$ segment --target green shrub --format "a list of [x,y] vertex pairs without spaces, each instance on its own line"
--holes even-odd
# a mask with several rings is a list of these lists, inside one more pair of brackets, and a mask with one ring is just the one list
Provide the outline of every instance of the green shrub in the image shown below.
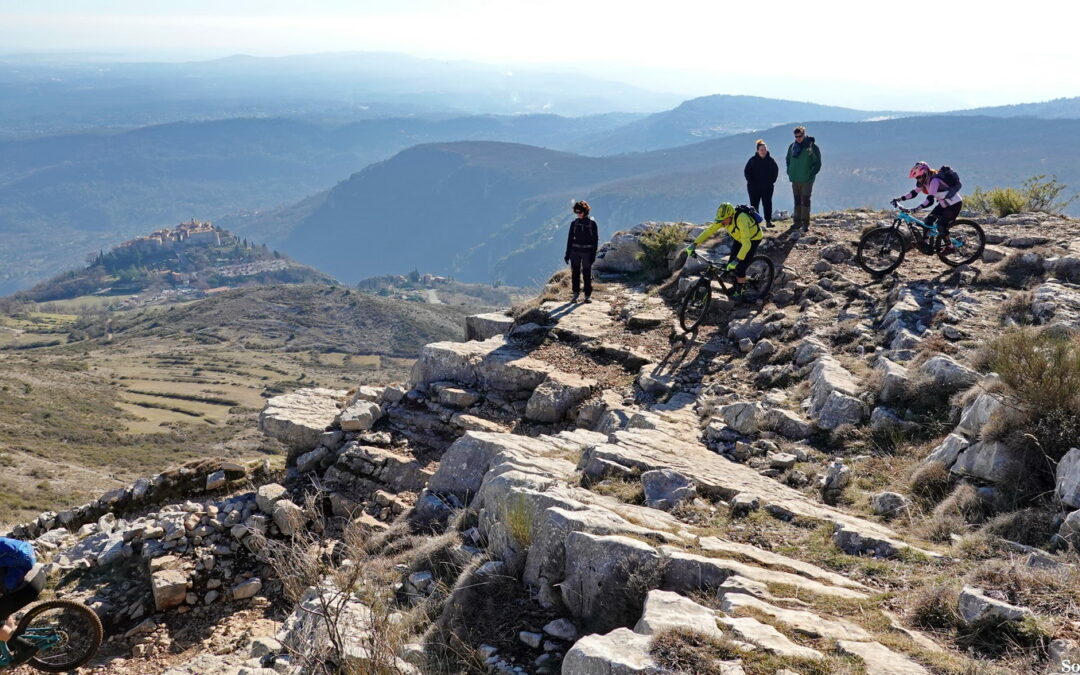
[[978,186],[963,200],[966,206],[974,210],[1002,217],[1026,211],[1040,211],[1050,213],[1061,213],[1077,197],[1061,198],[1067,186],[1057,181],[1056,176],[1048,177],[1042,174],[1027,179],[1020,188],[1009,187],[984,189]]
[[654,278],[661,278],[666,277],[669,269],[669,259],[672,253],[685,245],[686,232],[680,225],[668,223],[648,230],[641,235],[640,242],[643,250],[638,255],[638,260],[642,262],[646,272]]
[[991,343],[989,349],[989,365],[1001,378],[1021,408],[1034,413],[1044,414],[1054,411],[1064,411],[1080,414],[1080,341],[1071,337],[1063,337],[1029,328],[1020,328],[1005,333]]
[[908,615],[912,623],[917,627],[940,631],[953,629],[962,623],[958,610],[959,592],[951,586],[937,585],[929,585],[917,589],[910,597],[907,608]]

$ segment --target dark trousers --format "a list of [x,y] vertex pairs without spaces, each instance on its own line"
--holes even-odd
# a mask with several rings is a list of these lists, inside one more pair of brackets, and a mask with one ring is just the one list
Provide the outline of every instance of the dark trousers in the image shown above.
[[[749,205],[763,215],[767,223],[771,224],[773,211],[772,202],[774,187],[773,185],[761,186],[748,183],[747,187],[749,200]],[[759,209],[759,203],[760,203],[764,210]]]
[[943,232],[947,232],[949,226],[958,216],[962,208],[962,201],[947,207],[935,206],[924,220],[924,222],[929,228],[936,224],[940,225]]
[[813,182],[792,182],[794,205],[794,219],[793,226],[808,228],[810,219],[811,194],[812,192]]
[[736,277],[743,277],[758,247],[760,240],[750,242],[749,250],[744,260],[736,260],[742,248],[742,244],[737,241],[733,241],[732,248],[729,259],[732,263],[737,261],[737,265],[734,272]]
[[572,276],[572,294],[577,295],[581,289],[581,282],[583,277],[584,293],[586,297],[591,296],[592,291],[591,268],[594,259],[592,252],[572,252],[570,256],[570,260]]
[[45,574],[38,574],[35,578],[12,591],[0,596],[0,622],[36,600],[44,586]]

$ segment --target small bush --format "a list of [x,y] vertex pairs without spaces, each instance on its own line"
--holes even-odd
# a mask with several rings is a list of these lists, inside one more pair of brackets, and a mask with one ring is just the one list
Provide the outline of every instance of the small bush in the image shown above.
[[1056,530],[1052,527],[1054,515],[1041,509],[1028,508],[993,517],[984,527],[984,531],[1004,539],[1030,546],[1044,546]]
[[1031,177],[1024,182],[1021,188],[993,188],[986,190],[978,186],[963,200],[967,207],[980,212],[993,214],[1002,217],[1026,211],[1039,211],[1049,213],[1061,213],[1077,197],[1062,198],[1067,186],[1057,181],[1056,176],[1048,177],[1044,174]]
[[989,506],[978,495],[975,488],[969,484],[963,483],[956,488],[933,512],[936,517],[954,515],[961,517],[966,523],[981,523],[989,514]]
[[1037,619],[1028,616],[1018,621],[1005,621],[994,619],[987,619],[963,626],[957,634],[957,643],[964,648],[989,657],[998,657],[1003,655],[1045,650],[1050,638]]
[[666,277],[669,271],[669,259],[672,253],[685,245],[686,232],[680,225],[669,223],[656,228],[650,228],[641,235],[640,241],[643,251],[637,255],[647,272],[653,279],[660,279]]
[[1033,295],[1029,290],[1011,295],[1000,307],[1000,315],[1003,320],[1010,319],[1016,323],[1022,325],[1026,325],[1031,324],[1033,319],[1032,308]]
[[925,506],[938,504],[951,492],[953,484],[953,477],[947,466],[941,462],[930,462],[919,467],[913,474],[910,481],[911,494]]
[[931,542],[947,543],[952,540],[953,535],[965,532],[968,528],[967,524],[963,518],[953,513],[933,514],[933,516],[920,525],[918,534]]
[[962,623],[958,611],[959,593],[955,588],[941,585],[931,585],[916,589],[911,595],[907,610],[908,617],[915,626],[931,630],[944,631],[954,629]]
[[1018,189],[1009,187],[1005,188],[993,188],[984,191],[981,187],[977,187],[965,201],[970,208],[1001,217],[1023,212],[1027,204],[1027,197]]
[[1030,431],[1041,451],[1053,462],[1058,461],[1075,443],[1076,432],[1080,430],[1080,339],[1074,336],[1064,336],[1028,328],[1020,328],[1006,333],[995,340],[988,346],[988,359],[990,367],[997,372],[1007,387],[1008,396],[1006,402],[1029,416],[1031,423]]

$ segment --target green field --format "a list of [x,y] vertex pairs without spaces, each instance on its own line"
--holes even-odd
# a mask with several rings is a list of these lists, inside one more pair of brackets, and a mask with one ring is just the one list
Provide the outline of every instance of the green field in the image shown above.
[[[9,525],[42,512],[79,504],[109,489],[190,459],[209,456],[242,459],[280,454],[283,448],[257,431],[257,417],[267,398],[297,388],[315,386],[346,389],[359,384],[405,382],[418,344],[439,339],[460,339],[462,316],[445,307],[403,306],[399,315],[393,301],[369,300],[359,293],[300,288],[294,289],[253,289],[249,300],[241,294],[139,312],[109,313],[88,320],[86,315],[29,311],[0,318],[0,467],[0,523]],[[271,303],[292,325],[283,330],[281,318],[264,308]],[[360,353],[368,344],[382,353]],[[368,309],[369,320],[354,314]],[[306,343],[319,348],[296,349]],[[251,302],[257,309],[242,311]]]

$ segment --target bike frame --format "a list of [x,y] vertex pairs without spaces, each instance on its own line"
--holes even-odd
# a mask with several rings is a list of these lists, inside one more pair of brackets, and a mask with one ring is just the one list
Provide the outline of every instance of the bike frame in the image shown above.
[[[13,637],[18,637],[37,645],[39,651],[44,651],[61,643],[62,637],[52,628],[27,628],[25,631]],[[12,663],[12,655],[6,642],[0,642],[0,668],[4,668]]]
[[926,235],[930,237],[935,237],[939,235],[939,231],[937,225],[927,226],[925,222],[903,210],[897,210],[896,220],[906,223],[909,227],[909,229],[914,236],[920,233],[915,229],[916,226],[925,231]]
[[690,255],[705,262],[708,267],[700,273],[702,277],[717,281],[726,294],[728,287],[724,282],[725,278],[730,278],[730,273],[716,264],[710,259],[701,255],[695,250]]

